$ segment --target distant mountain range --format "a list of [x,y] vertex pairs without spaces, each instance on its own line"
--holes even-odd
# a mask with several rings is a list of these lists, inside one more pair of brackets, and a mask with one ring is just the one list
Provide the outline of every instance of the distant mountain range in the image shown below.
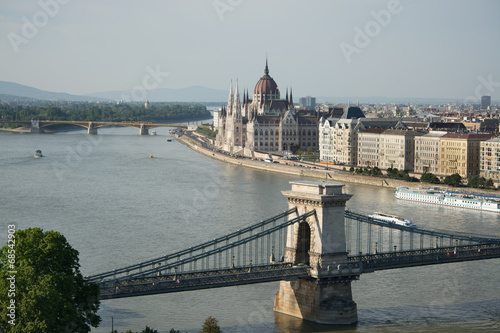
[[[122,100],[127,101],[134,101],[133,95],[133,91],[118,91],[98,92],[87,96],[70,94],[61,92],[51,92],[12,82],[0,81],[0,100],[5,102],[18,101],[20,102],[38,100],[53,101],[92,101],[113,102]],[[152,91],[148,91],[144,99],[148,99],[152,102],[198,102],[219,103],[223,104],[228,99],[228,92],[225,90],[221,90],[197,86],[178,89],[163,88]]]
[[[0,81],[0,101],[7,102],[17,101],[22,102],[37,101],[87,101],[116,102],[121,100],[126,101],[134,101],[133,95],[133,91],[117,91],[97,92],[86,96],[80,95],[76,95],[60,92],[51,92],[12,82]],[[228,94],[227,90],[214,89],[200,86],[194,86],[190,87],[177,89],[171,88],[162,88],[152,91],[147,91],[144,100],[147,99],[152,102],[194,102],[215,105],[225,105],[227,102]],[[364,104],[375,103],[387,103],[385,104],[397,103],[406,104],[409,100],[411,104],[434,104],[464,102],[460,100],[449,98],[399,98],[379,96],[369,97],[344,97],[318,96],[316,99],[317,103],[326,103],[324,102],[346,104],[350,101],[351,105],[359,102]],[[296,97],[294,103],[298,104],[300,100]],[[492,101],[493,104],[498,104],[498,101]]]
[[27,99],[34,100],[63,101],[96,101],[101,99],[89,96],[74,95],[60,92],[51,92],[42,90],[28,86],[12,82],[0,81],[0,100],[9,102],[17,100],[22,101]]
[[[162,88],[147,92],[146,98],[152,102],[218,102],[222,103],[228,99],[228,90],[223,90],[215,89],[199,86],[194,86],[190,87],[177,89],[171,88]],[[122,100],[127,101],[134,100],[133,95],[133,91],[109,91],[107,92],[100,92],[91,94],[92,96],[102,98],[118,101]]]

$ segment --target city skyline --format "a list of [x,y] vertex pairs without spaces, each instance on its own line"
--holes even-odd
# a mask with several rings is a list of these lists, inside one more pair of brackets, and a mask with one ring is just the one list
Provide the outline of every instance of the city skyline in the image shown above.
[[500,99],[500,71],[496,57],[500,48],[495,42],[500,25],[495,16],[499,11],[500,3],[493,1],[363,1],[353,2],[343,1],[247,1],[241,0],[117,2],[42,0],[3,4],[0,22],[3,37],[0,42],[1,80],[14,82],[45,90],[84,95],[105,91],[121,90],[133,92],[138,87],[146,93],[161,88],[180,88],[200,86],[216,89],[229,89],[230,80],[238,80],[240,88],[252,91],[255,83],[263,72],[266,55],[269,61],[269,70],[282,92],[293,87],[294,96],[387,96],[393,98],[448,98],[479,104],[481,95],[489,95],[493,101]]

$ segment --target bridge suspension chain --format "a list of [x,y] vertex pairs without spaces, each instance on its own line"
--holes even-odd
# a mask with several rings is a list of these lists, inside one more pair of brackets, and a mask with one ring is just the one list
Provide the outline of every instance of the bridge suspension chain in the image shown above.
[[[132,271],[141,269],[145,267],[152,266],[164,263],[170,260],[180,260],[180,257],[199,251],[204,250],[212,246],[216,248],[219,243],[226,242],[228,244],[231,239],[246,233],[250,233],[259,228],[263,227],[280,219],[284,218],[297,211],[295,207],[282,213],[248,227],[236,231],[207,242],[164,256],[145,261],[140,263],[94,275],[86,277],[90,281],[96,281],[122,274],[128,274]],[[196,263],[194,263],[195,267]]]
[[[189,271],[199,261],[201,262],[202,270],[217,269],[232,267],[236,267],[238,263],[235,259],[246,246],[247,243],[250,248],[254,242],[254,258],[250,257],[240,259],[244,265],[257,265],[269,262],[275,255],[275,247],[271,244],[280,243],[271,239],[271,235],[280,235],[279,231],[287,227],[292,224],[300,222],[315,214],[314,210],[307,213],[277,225],[271,221],[274,225],[266,229],[262,225],[259,232],[251,234],[245,237],[240,237],[232,242],[225,238],[221,245],[208,250],[204,247],[197,251],[189,251],[186,257],[179,256],[177,261],[167,263],[152,265],[145,269],[141,269],[132,273],[128,272],[124,275],[118,277],[114,274],[109,281],[114,283],[135,278],[140,278],[157,275],[170,274],[172,269],[179,273]],[[225,266],[220,266],[221,256],[225,258]],[[219,265],[217,265],[217,257],[219,257]]]
[[404,251],[413,251],[417,245],[419,250],[448,247],[482,244],[500,244],[500,239],[483,236],[473,235],[462,233],[452,233],[436,230],[421,229],[416,227],[410,227],[382,221],[374,218],[346,210],[345,212],[346,222],[346,240],[347,250],[351,256],[356,256],[364,254],[385,253]]

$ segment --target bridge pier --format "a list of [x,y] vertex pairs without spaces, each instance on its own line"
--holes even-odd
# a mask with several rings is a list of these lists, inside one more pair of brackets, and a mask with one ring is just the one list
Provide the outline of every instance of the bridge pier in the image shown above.
[[357,304],[352,300],[351,281],[359,278],[360,270],[351,271],[341,274],[341,267],[348,266],[347,259],[344,219],[345,205],[352,195],[343,194],[341,188],[345,185],[312,181],[291,182],[293,190],[281,192],[288,198],[289,208],[296,207],[298,216],[312,210],[317,211],[314,216],[309,217],[306,221],[288,227],[285,254],[285,261],[309,266],[309,278],[292,281],[281,281],[279,290],[275,297],[274,311],[311,321],[324,324],[352,324],[357,322]]
[[143,123],[141,123],[140,128],[140,135],[149,135],[148,128],[145,127]]
[[88,133],[90,135],[96,135],[98,134],[97,127],[94,127],[93,123],[91,122],[89,122]]
[[30,133],[41,133],[43,132],[40,127],[39,124],[39,120],[31,120],[31,124]]

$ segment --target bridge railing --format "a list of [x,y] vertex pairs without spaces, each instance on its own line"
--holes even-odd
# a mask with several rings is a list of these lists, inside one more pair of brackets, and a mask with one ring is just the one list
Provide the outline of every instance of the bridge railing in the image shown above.
[[357,263],[363,267],[363,272],[372,272],[378,270],[426,265],[432,264],[464,261],[497,258],[500,256],[500,244],[494,243],[484,244],[458,246],[419,250],[407,251],[388,253],[368,254],[357,256],[348,257],[349,263]]
[[152,276],[160,274],[167,275],[173,272],[179,273],[187,271],[215,269],[245,265],[256,265],[279,261],[283,257],[286,238],[286,226],[298,222],[316,213],[312,211],[300,216],[278,224],[277,220],[284,219],[296,211],[295,207],[271,218],[232,233],[190,248],[144,262],[89,277],[87,279],[94,282],[101,282],[105,280],[122,281],[140,277]]

